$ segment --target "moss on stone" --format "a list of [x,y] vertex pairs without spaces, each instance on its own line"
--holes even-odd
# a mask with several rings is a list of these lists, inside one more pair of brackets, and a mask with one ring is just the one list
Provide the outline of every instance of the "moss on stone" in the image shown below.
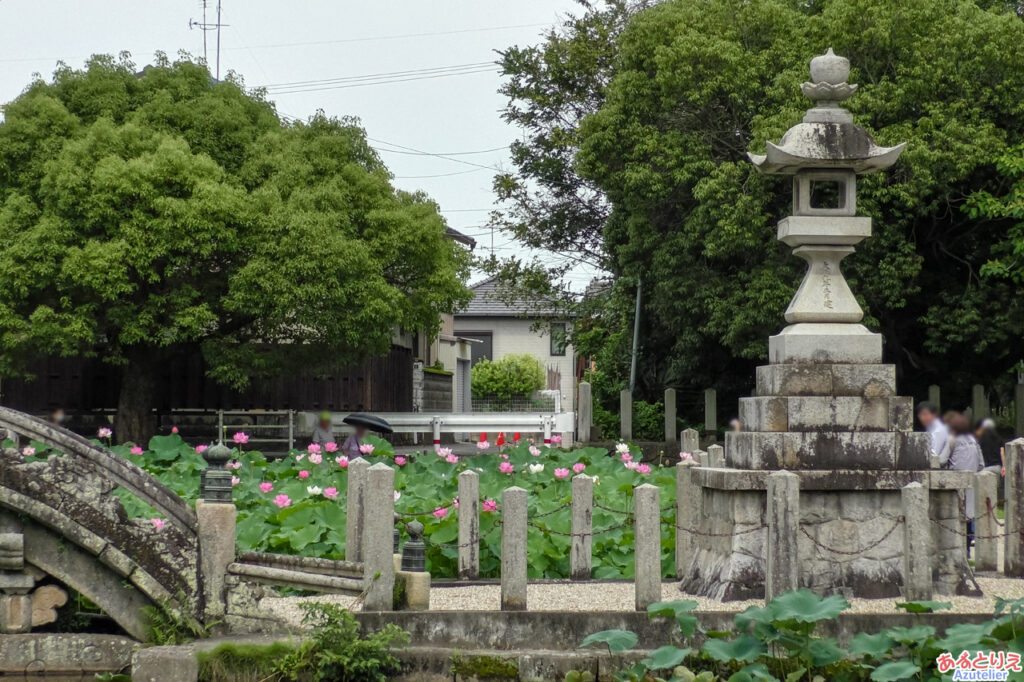
[[295,650],[292,646],[282,643],[275,643],[267,645],[241,644],[225,643],[209,651],[201,652],[197,655],[199,666],[199,674],[198,678],[200,682],[275,682],[281,678],[273,672],[276,664]]
[[462,656],[456,653],[451,659],[451,672],[456,678],[463,677],[477,678],[481,680],[518,680],[518,660],[504,658],[497,656]]

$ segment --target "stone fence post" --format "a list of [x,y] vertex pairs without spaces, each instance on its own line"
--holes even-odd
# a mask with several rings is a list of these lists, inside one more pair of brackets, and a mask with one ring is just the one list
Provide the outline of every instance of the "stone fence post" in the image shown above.
[[996,522],[995,511],[998,504],[998,486],[1000,478],[999,474],[991,471],[983,471],[975,474],[975,546],[974,550],[975,570],[980,571],[997,571],[997,536],[999,532],[999,528]]
[[700,448],[699,433],[694,428],[687,428],[680,433],[680,451],[690,453],[695,459]]
[[799,478],[796,474],[783,470],[767,475],[767,504],[766,508],[767,524],[765,598],[767,602],[784,593],[799,588],[799,565],[798,538],[800,514],[799,485]]
[[1024,437],[1024,383],[1018,383],[1015,388],[1015,435],[1018,437]]
[[364,488],[370,463],[360,457],[349,462],[346,504],[346,544],[345,557],[347,561],[358,562],[363,560],[363,520],[365,507],[364,502]]
[[941,410],[941,390],[939,386],[933,384],[928,387],[928,401],[935,405],[936,409]]
[[237,510],[233,502],[213,502],[201,498],[196,500],[195,506],[198,528],[198,558],[199,578],[202,589],[203,612],[207,621],[223,618],[226,612],[225,579],[227,575],[227,568],[235,559]]
[[577,425],[577,441],[583,443],[589,443],[591,439],[591,435],[593,426],[593,409],[592,388],[589,382],[583,381],[578,384]]
[[628,442],[632,440],[632,395],[630,389],[623,389],[620,393],[620,439],[624,442]]
[[977,384],[972,387],[972,410],[974,420],[980,420],[989,416],[989,404],[986,392],[983,385]]
[[527,610],[527,562],[528,558],[527,535],[527,512],[528,494],[526,490],[520,487],[511,487],[503,490],[502,495],[501,581],[501,609],[506,611]]
[[664,404],[665,434],[666,450],[674,449],[677,444],[677,433],[676,429],[677,417],[676,389],[669,388],[664,391]]
[[676,469],[675,562],[675,575],[677,579],[682,579],[692,557],[695,553],[697,545],[695,535],[684,529],[695,529],[700,515],[700,487],[694,484],[692,480],[692,469],[699,465],[694,458],[677,463]]
[[717,444],[712,444],[707,449],[709,466],[713,468],[725,468],[725,462],[724,447]]
[[394,469],[380,461],[367,469],[363,490],[364,509],[372,509],[373,513],[363,513],[362,551],[364,568],[364,588],[367,592],[363,608],[368,611],[389,611],[393,609],[393,596],[395,580],[395,570],[393,552],[394,512]]
[[1024,444],[1024,438],[1018,438],[1005,445],[1005,466],[1006,470],[1005,483],[1004,529],[1005,533],[1004,572],[1006,577],[1024,577],[1024,496]]
[[457,511],[458,515],[458,575],[460,579],[476,579],[479,575],[479,554],[480,532],[479,505],[479,478],[476,472],[468,470],[458,475],[458,491],[459,507]]
[[718,418],[717,415],[717,393],[715,389],[709,388],[704,391],[705,407],[705,431],[706,435],[713,436],[717,431]]
[[592,545],[593,483],[593,478],[585,474],[577,474],[572,480],[571,538],[570,559],[570,577],[574,580],[588,580],[592,577],[591,573],[592,561]]
[[929,511],[929,489],[916,482],[912,482],[903,487],[901,491],[902,508],[904,517],[903,596],[908,601],[930,600],[932,596],[931,547],[931,533]]
[[634,539],[635,546],[634,555],[635,606],[637,611],[644,611],[650,604],[661,601],[661,560],[660,491],[658,487],[651,484],[642,484],[634,489],[635,522]]

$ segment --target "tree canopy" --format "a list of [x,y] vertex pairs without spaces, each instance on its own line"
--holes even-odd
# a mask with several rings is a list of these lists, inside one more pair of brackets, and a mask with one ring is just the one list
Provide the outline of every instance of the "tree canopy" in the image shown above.
[[[591,332],[599,353],[624,377],[630,299],[639,278],[644,282],[639,387],[653,398],[666,386],[717,387],[729,398],[750,391],[754,364],[764,364],[768,336],[785,325],[782,316],[805,268],[775,237],[775,223],[790,213],[789,180],[759,175],[746,157],[796,124],[810,104],[799,92],[810,59],[830,46],[852,62],[851,78],[861,89],[845,104],[882,146],[908,142],[900,162],[889,172],[858,178],[858,213],[874,217],[874,233],[844,263],[844,270],[866,313],[866,325],[885,334],[887,362],[896,363],[905,391],[919,394],[927,384],[938,383],[965,397],[969,384],[1009,383],[1008,369],[1024,355],[1024,303],[1018,279],[986,276],[985,263],[1006,257],[1012,217],[995,209],[970,212],[971,197],[986,191],[1003,198],[1006,181],[995,163],[1024,139],[1024,23],[1007,2],[977,0],[826,0],[810,3],[785,0],[673,0],[648,8],[617,2],[589,10],[535,48],[508,51],[503,66],[511,75],[507,115],[521,120],[530,132],[539,120],[557,122],[525,141],[516,158],[520,185],[539,187],[536,197],[513,197],[512,217],[532,210],[556,223],[514,221],[538,243],[585,243],[599,233],[602,257],[615,278],[600,333]],[[558,189],[537,170],[550,138],[566,144],[558,159],[575,154],[565,177],[576,177],[611,209],[582,228],[548,208]],[[572,87],[587,87],[589,98],[565,101]],[[607,28],[593,39],[596,24]]]
[[234,387],[289,368],[344,364],[388,351],[396,328],[437,330],[439,312],[451,311],[469,296],[463,283],[469,257],[445,236],[445,222],[427,196],[399,191],[355,120],[315,116],[307,122],[285,122],[259,91],[248,92],[239,80],[214,81],[205,66],[186,60],[172,62],[162,57],[139,73],[127,58],[95,57],[81,71],[60,65],[51,82],[35,81],[7,107],[0,134],[0,282],[0,373],[10,376],[25,372],[30,360],[44,354],[96,355],[125,367],[118,424],[121,439],[146,437],[156,368],[174,353],[201,352],[213,378]]

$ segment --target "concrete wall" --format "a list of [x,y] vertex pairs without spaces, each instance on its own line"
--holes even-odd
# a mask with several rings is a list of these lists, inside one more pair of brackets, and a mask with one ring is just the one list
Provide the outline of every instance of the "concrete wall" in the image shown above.
[[422,412],[447,412],[452,410],[453,400],[453,385],[454,375],[450,373],[445,373],[427,368],[423,372]]
[[532,355],[538,359],[545,368],[556,367],[561,371],[561,382],[560,389],[563,411],[574,411],[575,385],[574,377],[575,361],[575,353],[572,345],[566,345],[565,356],[551,356],[550,351],[550,338],[546,329],[532,330],[533,321],[529,319],[494,317],[476,317],[457,315],[455,322],[456,334],[472,332],[492,332],[494,360],[499,360],[506,355],[515,353]]

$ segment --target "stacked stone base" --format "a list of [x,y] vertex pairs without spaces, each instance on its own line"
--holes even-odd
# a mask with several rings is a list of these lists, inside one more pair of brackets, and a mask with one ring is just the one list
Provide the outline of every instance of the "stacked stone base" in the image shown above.
[[896,396],[894,367],[880,364],[776,364],[758,368],[756,395],[740,399],[740,420],[746,431],[727,434],[725,450],[726,468],[690,468],[688,515],[695,530],[688,540],[691,558],[679,571],[682,591],[727,601],[765,597],[767,521],[767,476],[783,468],[800,476],[798,551],[799,585],[821,593],[840,593],[850,597],[881,598],[902,596],[905,544],[901,488],[916,481],[929,491],[930,542],[933,591],[938,594],[979,594],[966,558],[961,494],[974,483],[972,474],[930,469],[929,435],[913,432],[913,404],[910,398]]

